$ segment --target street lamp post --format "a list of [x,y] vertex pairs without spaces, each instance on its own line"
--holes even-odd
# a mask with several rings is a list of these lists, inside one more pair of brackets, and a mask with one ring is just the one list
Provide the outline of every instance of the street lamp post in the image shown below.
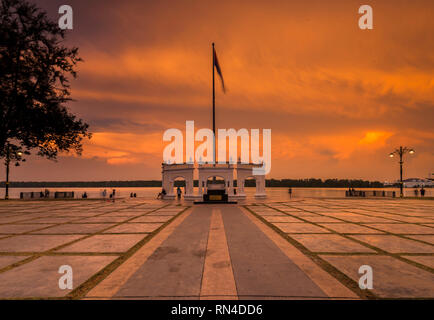
[[408,152],[409,154],[413,154],[416,152],[412,149],[407,147],[400,146],[400,147],[389,154],[390,157],[394,157],[395,155],[399,155],[400,159],[399,161],[400,167],[400,197],[403,197],[403,155]]
[[5,190],[5,200],[8,200],[9,198],[9,174],[10,168],[9,170],[10,160],[10,151],[9,146],[6,151],[6,157],[5,161],[6,167],[6,173]]
[[5,191],[5,200],[9,200],[9,180],[10,166],[11,160],[17,161],[15,166],[19,166],[19,161],[24,161],[26,160],[22,159],[23,154],[17,147],[13,148],[13,145],[8,145],[6,146],[5,159],[6,172]]

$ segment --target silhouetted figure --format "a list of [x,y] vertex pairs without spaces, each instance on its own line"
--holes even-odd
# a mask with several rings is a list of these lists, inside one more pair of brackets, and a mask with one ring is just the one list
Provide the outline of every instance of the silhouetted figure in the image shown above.
[[107,195],[107,191],[105,188],[102,193],[103,198],[105,199]]
[[84,199],[88,198],[88,196],[86,192],[85,191],[82,195],[83,200]]
[[166,194],[166,192],[164,188],[163,188],[161,192],[158,194],[157,199],[164,199],[164,197]]
[[45,193],[44,197],[47,198],[49,198],[49,190],[47,189],[45,189]]
[[130,198],[133,198],[133,193],[130,193]]
[[133,195],[135,199],[137,196],[137,194],[135,193]]
[[423,186],[420,191],[421,197],[424,197],[425,193],[425,190]]
[[419,193],[417,188],[415,188],[414,191],[415,197],[418,197],[418,193]]
[[178,199],[182,199],[181,198],[182,191],[180,187],[177,187],[177,195]]
[[44,196],[44,194],[41,190],[40,194],[40,198],[43,198]]
[[293,188],[289,187],[288,192],[291,199],[292,197],[292,189]]

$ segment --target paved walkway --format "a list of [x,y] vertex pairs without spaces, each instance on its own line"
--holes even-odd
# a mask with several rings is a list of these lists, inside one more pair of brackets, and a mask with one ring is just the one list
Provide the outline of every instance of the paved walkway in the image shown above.
[[[16,201],[0,202],[0,299],[6,298],[139,299],[168,299],[175,298],[206,299],[254,299],[258,298],[283,299],[434,298],[434,204],[433,200],[397,199],[297,199],[280,202],[267,201],[238,205],[195,206],[177,202],[133,200],[115,201]],[[362,290],[359,286],[359,267],[369,265],[373,271],[373,290]],[[73,288],[61,288],[62,266],[69,266],[73,272]]]
[[[143,263],[127,281],[121,285],[118,280],[119,288],[112,298],[184,299],[257,299],[280,298],[328,298],[327,294],[323,292],[313,280],[302,270],[268,237],[250,220],[247,213],[242,211],[239,206],[196,206],[184,220]],[[104,298],[104,291],[97,288],[89,296]],[[348,290],[348,295],[340,298],[356,298],[354,294]],[[316,268],[313,263],[310,267]]]

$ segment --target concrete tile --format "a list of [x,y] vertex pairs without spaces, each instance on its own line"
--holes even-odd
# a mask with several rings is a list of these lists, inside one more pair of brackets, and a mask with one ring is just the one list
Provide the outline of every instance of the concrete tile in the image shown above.
[[131,218],[133,217],[142,215],[144,213],[135,213],[129,212],[115,211],[117,212],[113,212],[102,215],[101,217],[126,217]]
[[114,224],[88,224],[65,224],[56,226],[46,229],[39,231],[32,232],[39,234],[84,234],[95,233],[107,228]]
[[411,260],[426,266],[431,268],[434,269],[434,256],[402,256],[405,258],[409,260]]
[[434,228],[412,224],[402,224],[398,223],[396,224],[366,224],[367,226],[371,226],[378,229],[392,233],[401,234],[434,234]]
[[162,211],[155,211],[148,214],[146,215],[149,216],[174,216],[178,214],[178,213],[182,211],[183,210],[180,210],[176,212]]
[[359,215],[361,216],[343,216],[338,218],[342,219],[346,221],[353,222],[365,223],[374,222],[382,222],[386,223],[389,222],[389,223],[393,221],[386,219],[378,217],[371,217],[365,216]]
[[4,218],[0,218],[0,224],[11,223],[13,223],[18,222],[23,220],[27,220],[27,218],[19,217],[2,217]]
[[410,298],[419,297],[434,298],[434,279],[433,274],[396,259],[392,257],[384,256],[321,256],[327,261],[358,283],[361,276],[358,272],[360,266],[365,265],[371,266],[373,270],[373,293],[385,298]]
[[80,210],[72,212],[71,211],[65,212],[60,212],[56,213],[56,216],[59,217],[88,217],[96,215],[94,212],[84,211],[84,213],[82,207]]
[[80,238],[83,236],[75,235],[20,235],[0,240],[0,252],[39,252],[46,251],[53,248],[58,246]]
[[143,239],[147,235],[120,235],[114,234],[110,235],[109,234],[105,235],[95,235],[59,250],[61,252],[125,252],[133,246],[139,241]]
[[16,234],[23,233],[42,228],[51,226],[53,224],[10,224],[6,225],[0,225],[0,234]]
[[277,227],[286,233],[329,233],[331,232],[323,228],[313,225],[309,223],[305,223],[301,222],[302,223],[273,223],[273,225]]
[[173,217],[171,216],[143,216],[134,219],[128,222],[133,223],[139,222],[150,223],[150,222],[159,223],[157,222],[163,223],[171,219]]
[[294,223],[300,222],[304,222],[301,220],[293,217],[285,216],[268,216],[264,217],[264,219],[269,222],[288,222],[286,223],[292,222],[296,222]]
[[299,217],[303,218],[308,217],[320,217],[320,215],[311,212],[307,212],[301,211],[299,212],[286,212],[290,215],[294,217]]
[[304,219],[311,222],[319,223],[336,222],[342,222],[341,220],[335,219],[331,217],[313,217],[307,216],[302,218]]
[[350,237],[354,238],[391,253],[434,253],[434,247],[427,244],[420,243],[416,241],[401,238],[397,236],[389,235],[351,235]]
[[316,252],[346,252],[350,253],[355,252],[376,252],[360,244],[350,240],[338,235],[333,234],[315,235],[294,234],[289,236],[295,239],[306,247],[311,251]]
[[72,268],[73,274],[73,289],[77,287],[114,260],[116,256],[45,256],[28,263],[0,274],[0,298],[15,298],[38,297],[61,297],[67,295],[71,290],[68,289],[64,290],[59,289],[59,279],[64,274],[59,274],[59,267],[63,265],[68,265]]
[[79,220],[80,223],[117,223],[125,221],[129,219],[131,217],[116,217],[110,216],[108,217],[102,216],[98,217],[94,217],[86,218]]
[[348,234],[369,233],[382,234],[385,232],[375,230],[362,226],[356,224],[348,223],[321,223],[320,225],[324,226],[335,231],[339,233]]
[[0,256],[0,269],[5,267],[9,265],[25,259],[28,257],[26,256]]
[[125,223],[120,225],[106,231],[103,233],[149,233],[154,231],[160,227],[163,223]]
[[392,219],[403,222],[420,223],[428,223],[432,222],[432,220],[428,218],[412,217],[406,217],[394,215],[389,215],[390,219]]
[[253,210],[255,213],[261,216],[287,216],[286,214],[278,211],[265,211],[257,210]]
[[410,235],[409,238],[415,239],[423,241],[430,243],[434,245],[434,235]]
[[64,218],[58,217],[50,217],[46,218],[40,218],[33,220],[30,222],[28,223],[39,223],[56,224],[69,222],[75,220],[79,219],[78,218],[70,217],[69,218],[63,217]]

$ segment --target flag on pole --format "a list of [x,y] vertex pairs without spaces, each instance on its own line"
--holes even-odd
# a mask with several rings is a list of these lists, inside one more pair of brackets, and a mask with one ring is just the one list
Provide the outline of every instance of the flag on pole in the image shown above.
[[218,61],[216,52],[214,47],[213,53],[214,57],[213,56],[214,67],[215,67],[217,72],[220,77],[222,85],[222,88],[224,93],[226,92],[225,89],[224,81],[221,69]]

